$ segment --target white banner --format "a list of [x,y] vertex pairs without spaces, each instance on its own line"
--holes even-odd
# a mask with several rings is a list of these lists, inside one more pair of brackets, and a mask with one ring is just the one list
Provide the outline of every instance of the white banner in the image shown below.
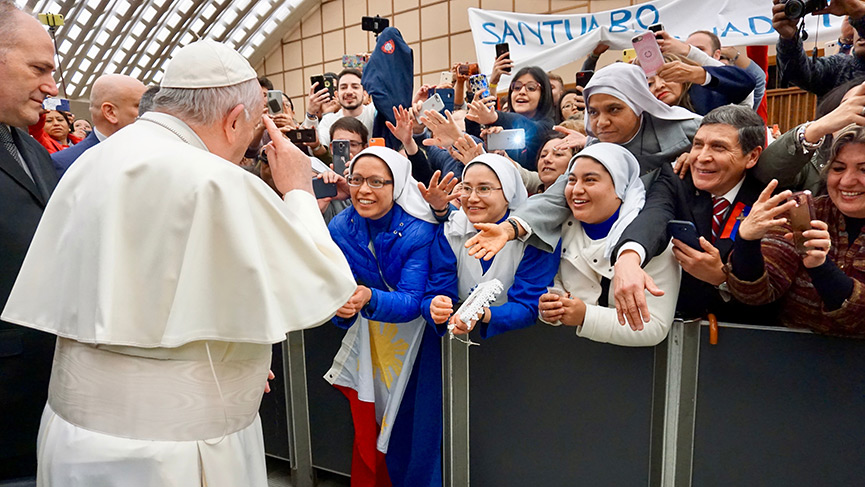
[[[589,54],[599,43],[604,42],[614,49],[631,49],[631,40],[636,34],[646,32],[648,27],[656,23],[663,23],[665,30],[674,36],[684,40],[695,30],[708,30],[717,34],[724,46],[775,45],[778,36],[771,23],[772,0],[656,0],[620,9],[585,14],[569,15],[540,15],[484,10],[473,8],[467,10],[481,73],[490,73],[495,59],[495,44],[507,42],[516,68],[535,65],[548,71],[577,60]],[[806,29],[809,34],[807,45],[810,49],[814,40],[825,42],[838,39],[843,18],[829,15],[807,16]]]

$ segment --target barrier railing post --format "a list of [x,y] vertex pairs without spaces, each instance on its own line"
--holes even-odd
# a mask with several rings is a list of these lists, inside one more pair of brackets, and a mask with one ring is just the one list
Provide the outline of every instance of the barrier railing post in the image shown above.
[[[699,320],[686,322],[675,320],[666,341],[666,352],[665,363],[659,364],[661,357],[656,356],[656,376],[653,418],[652,465],[650,479],[650,485],[665,487],[687,487],[691,486],[693,455],[694,425],[696,401],[700,327]],[[663,405],[659,399],[659,395],[663,395]]]
[[314,487],[314,473],[312,465],[312,456],[306,374],[304,338],[302,330],[288,333],[287,340],[282,343],[284,376],[286,380],[286,397],[288,434],[292,473],[291,477],[293,487]]
[[470,477],[469,446],[469,346],[460,341],[445,336],[442,343],[443,411],[444,424],[443,439],[443,471],[445,487],[468,487]]

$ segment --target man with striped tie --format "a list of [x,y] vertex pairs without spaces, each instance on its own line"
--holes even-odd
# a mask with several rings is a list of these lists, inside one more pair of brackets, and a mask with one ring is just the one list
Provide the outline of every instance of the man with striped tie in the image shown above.
[[[764,325],[776,315],[772,309],[747,307],[731,298],[725,289],[726,279],[724,268],[736,237],[740,220],[745,217],[764,186],[748,171],[756,165],[765,146],[766,128],[762,119],[751,110],[743,107],[729,105],[718,108],[707,114],[694,138],[690,159],[690,173],[681,179],[666,165],[649,191],[644,209],[625,232],[614,254],[619,256],[616,262],[616,305],[631,322],[640,317],[640,306],[634,296],[643,292],[643,279],[628,279],[641,274],[640,265],[663,250],[669,241],[669,234],[663,230],[670,220],[686,220],[694,224],[700,237],[700,249],[693,248],[674,238],[674,254],[684,270],[677,307],[677,316],[686,319],[704,317],[707,312],[714,313],[721,320],[739,322],[759,322]],[[649,278],[645,287],[651,292],[654,287]]]

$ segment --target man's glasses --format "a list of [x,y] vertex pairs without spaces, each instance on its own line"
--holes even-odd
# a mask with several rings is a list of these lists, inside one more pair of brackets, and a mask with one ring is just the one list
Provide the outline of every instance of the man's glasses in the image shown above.
[[375,189],[379,189],[394,182],[391,180],[386,180],[376,176],[373,176],[365,178],[358,175],[352,175],[346,180],[350,186],[359,187],[365,182],[370,188]]
[[534,81],[530,81],[526,83],[516,82],[512,83],[511,87],[511,91],[515,92],[519,92],[524,86],[528,92],[533,93],[538,91],[541,87],[540,83]]
[[480,197],[486,197],[490,195],[493,191],[497,190],[501,190],[503,188],[493,188],[493,187],[484,185],[473,188],[464,184],[459,188],[460,195],[468,197],[471,196],[472,192],[474,192]]

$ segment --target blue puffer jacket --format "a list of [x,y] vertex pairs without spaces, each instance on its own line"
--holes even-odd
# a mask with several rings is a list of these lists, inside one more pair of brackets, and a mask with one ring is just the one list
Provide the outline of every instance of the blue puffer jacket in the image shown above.
[[[409,322],[420,315],[420,304],[425,292],[429,267],[429,247],[434,238],[436,226],[408,214],[396,204],[392,210],[391,224],[387,232],[380,233],[373,243],[375,254],[369,248],[370,239],[366,219],[360,216],[353,207],[349,207],[334,218],[328,226],[332,237],[347,258],[357,283],[368,287],[372,290],[372,299],[360,312],[368,319],[393,323]],[[333,317],[334,324],[347,329],[354,323],[355,317],[344,319]]]

